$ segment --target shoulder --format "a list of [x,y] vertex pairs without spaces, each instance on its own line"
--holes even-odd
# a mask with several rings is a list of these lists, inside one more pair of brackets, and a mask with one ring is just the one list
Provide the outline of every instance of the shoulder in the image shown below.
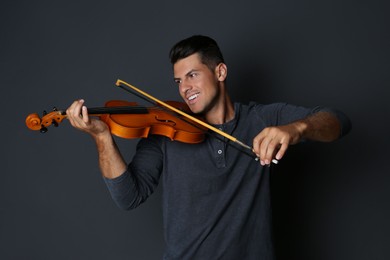
[[264,104],[252,101],[247,104],[240,103],[236,103],[236,107],[240,113],[247,114],[267,115],[271,114],[271,115],[279,112],[288,107],[289,104],[281,102],[276,103]]
[[301,119],[313,113],[313,108],[309,108],[301,106],[294,105],[286,102],[278,102],[267,104],[263,104],[256,102],[250,102],[247,104],[238,104],[240,115],[244,117],[248,117],[254,120],[258,119],[264,121],[268,125],[279,125],[289,123],[296,120]]

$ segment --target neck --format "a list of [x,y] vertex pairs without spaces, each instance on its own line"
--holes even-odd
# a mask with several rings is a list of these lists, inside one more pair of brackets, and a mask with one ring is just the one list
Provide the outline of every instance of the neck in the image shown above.
[[206,121],[213,125],[223,124],[227,122],[232,120],[234,117],[234,107],[232,102],[229,96],[225,91],[216,102],[212,109],[207,112],[205,116]]

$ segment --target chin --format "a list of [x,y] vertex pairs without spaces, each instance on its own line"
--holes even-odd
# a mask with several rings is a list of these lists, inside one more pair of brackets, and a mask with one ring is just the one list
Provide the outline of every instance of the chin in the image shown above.
[[193,114],[198,114],[196,115],[201,114],[203,113],[203,110],[197,108],[192,106],[189,106],[190,109]]

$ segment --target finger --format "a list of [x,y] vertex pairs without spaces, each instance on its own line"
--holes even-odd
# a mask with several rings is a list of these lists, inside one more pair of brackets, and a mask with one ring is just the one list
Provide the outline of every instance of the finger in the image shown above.
[[79,100],[75,101],[67,108],[66,113],[69,117],[73,112],[75,106],[77,105],[78,101]]
[[82,120],[85,122],[83,123],[89,124],[90,119],[89,121],[88,111],[86,106],[82,106],[81,110]]
[[76,108],[79,103],[79,100],[77,100],[73,102],[66,111],[68,117],[72,117]]
[[85,100],[81,99],[73,102],[73,103],[67,110],[67,115],[70,122],[73,126],[79,126],[81,122],[80,123],[81,108]]
[[269,151],[270,147],[269,147],[272,140],[271,138],[264,138],[260,145],[260,150],[259,154],[260,162],[262,165],[269,164],[269,160],[267,158],[267,154]]
[[71,112],[73,112],[72,114],[74,118],[79,118],[81,114],[81,109],[84,103],[84,101],[85,100],[81,99],[79,100],[75,103],[74,110]]
[[271,163],[273,158],[274,158],[275,154],[277,151],[280,145],[279,142],[275,141],[275,139],[274,139],[270,141],[267,147],[266,153],[265,154],[264,159],[263,159],[265,164],[268,165]]
[[255,156],[260,157],[260,146],[263,139],[263,138],[260,133],[260,135],[256,136],[253,140],[253,146],[252,144],[253,150],[253,152],[257,155]]
[[282,143],[280,148],[275,156],[276,159],[279,160],[283,158],[281,157],[283,157],[285,153],[288,148],[288,143]]

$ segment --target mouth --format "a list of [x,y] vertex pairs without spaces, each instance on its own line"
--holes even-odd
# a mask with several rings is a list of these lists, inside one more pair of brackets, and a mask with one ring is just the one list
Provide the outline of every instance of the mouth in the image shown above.
[[194,103],[196,99],[197,99],[200,94],[198,93],[194,93],[196,94],[193,94],[187,97],[187,99],[190,103]]

